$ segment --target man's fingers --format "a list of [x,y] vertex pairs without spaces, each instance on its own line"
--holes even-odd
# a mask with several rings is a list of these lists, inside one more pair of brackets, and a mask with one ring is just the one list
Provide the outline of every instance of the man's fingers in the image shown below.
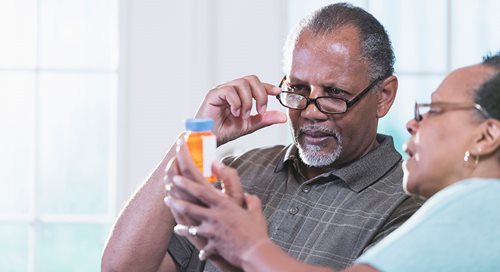
[[251,87],[251,94],[253,98],[256,102],[256,109],[259,114],[263,114],[266,110],[267,108],[268,99],[268,95],[266,89],[263,84],[257,76],[254,75],[245,77]]
[[259,114],[263,114],[266,112],[268,101],[268,96],[276,96],[281,90],[281,89],[271,84],[266,83],[262,83],[258,77],[254,75],[250,75],[239,79],[234,80],[225,84],[219,86],[213,90],[214,94],[217,93],[220,102],[225,101],[230,105],[233,116],[248,119],[250,116],[253,104],[253,100],[255,100],[256,109]]
[[234,86],[229,85],[225,86],[220,86],[215,89],[211,91],[217,97],[216,101],[211,105],[218,106],[225,106],[229,105],[231,113],[234,117],[239,117],[241,113],[242,102]]
[[240,116],[244,119],[248,119],[249,118],[253,103],[252,91],[252,87],[248,81],[244,78],[233,81],[233,86],[238,95],[241,102],[241,112]]
[[267,95],[271,96],[275,96],[279,94],[282,91],[281,88],[278,87],[272,84],[266,83],[262,83],[262,84],[266,91]]
[[251,130],[247,133],[251,133],[259,129],[272,125],[276,124],[285,123],[287,122],[287,118],[286,114],[280,111],[267,111],[263,114],[260,114],[251,116],[249,120],[250,120],[250,124]]

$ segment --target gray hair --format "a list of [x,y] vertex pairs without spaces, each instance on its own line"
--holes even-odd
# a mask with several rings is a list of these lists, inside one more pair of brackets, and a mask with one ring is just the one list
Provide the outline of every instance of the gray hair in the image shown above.
[[317,35],[323,35],[330,34],[343,27],[349,26],[353,26],[357,28],[360,34],[362,57],[368,61],[369,67],[369,77],[373,80],[380,77],[384,78],[394,74],[394,67],[395,57],[392,46],[387,33],[385,29],[375,17],[361,8],[345,3],[338,3],[323,7],[302,19],[294,29],[288,36],[284,47],[283,68],[286,73],[291,65],[292,52],[301,34],[306,31],[311,31]]

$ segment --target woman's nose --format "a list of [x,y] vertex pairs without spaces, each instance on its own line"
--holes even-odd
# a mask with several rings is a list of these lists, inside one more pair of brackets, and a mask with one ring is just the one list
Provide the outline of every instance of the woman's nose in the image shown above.
[[409,120],[406,125],[407,131],[412,135],[414,135],[416,132],[418,128],[419,124],[420,123],[413,118]]

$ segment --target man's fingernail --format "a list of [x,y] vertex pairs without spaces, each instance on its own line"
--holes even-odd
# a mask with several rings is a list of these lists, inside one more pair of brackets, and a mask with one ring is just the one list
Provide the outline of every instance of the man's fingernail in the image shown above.
[[234,116],[236,116],[236,117],[240,116],[241,109],[238,109],[234,111]]

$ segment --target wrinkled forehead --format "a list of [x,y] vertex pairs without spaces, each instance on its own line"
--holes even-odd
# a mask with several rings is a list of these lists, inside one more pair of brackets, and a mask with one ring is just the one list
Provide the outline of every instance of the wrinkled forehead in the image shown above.
[[324,61],[326,56],[344,56],[346,62],[355,63],[363,63],[367,61],[362,58],[359,31],[355,26],[347,25],[329,32],[323,33],[316,33],[309,29],[305,29],[296,36],[294,42],[288,41],[284,49],[284,72],[288,73],[293,63],[304,59],[319,58]]
[[496,72],[492,69],[483,65],[478,64],[478,65],[469,66],[452,71],[432,94],[432,101],[435,102],[474,102],[474,92],[488,79]]

